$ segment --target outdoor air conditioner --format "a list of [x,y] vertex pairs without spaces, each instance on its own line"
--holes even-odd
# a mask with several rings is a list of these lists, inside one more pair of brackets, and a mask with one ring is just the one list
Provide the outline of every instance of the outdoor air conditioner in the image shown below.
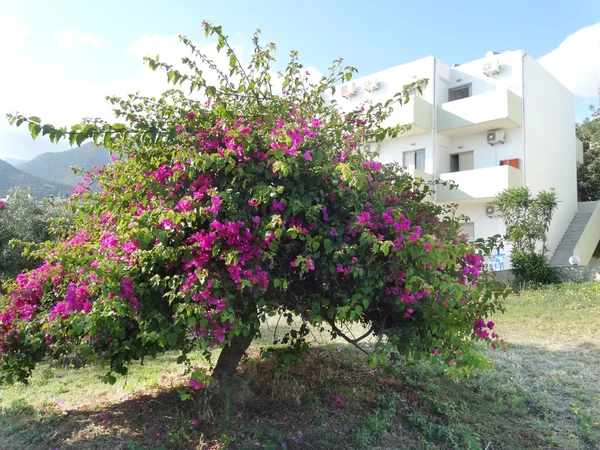
[[497,130],[495,131],[491,131],[487,132],[487,143],[491,145],[502,144],[505,142],[505,132],[502,130]]
[[351,82],[341,86],[341,94],[343,97],[348,99],[356,94],[356,91],[354,82]]
[[362,146],[362,150],[366,153],[375,153],[379,152],[380,148],[380,144],[376,143],[367,143]]
[[365,80],[364,85],[364,89],[369,92],[372,92],[378,90],[379,86],[379,84],[376,78],[373,78]]
[[486,61],[483,65],[483,72],[487,77],[500,73],[500,65],[498,61],[499,60],[494,59]]
[[485,213],[488,217],[492,217],[496,215],[496,211],[495,206],[491,205],[486,205],[485,209]]

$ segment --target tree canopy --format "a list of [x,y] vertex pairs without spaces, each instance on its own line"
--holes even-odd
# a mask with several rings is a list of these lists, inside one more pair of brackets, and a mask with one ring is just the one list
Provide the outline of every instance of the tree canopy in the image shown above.
[[583,142],[584,160],[583,164],[578,169],[578,197],[579,201],[596,201],[600,198],[600,112],[591,106],[591,117],[586,119],[585,121],[577,126],[576,133],[578,138]]
[[[164,71],[175,88],[154,99],[133,94],[125,98],[108,97],[122,123],[107,123],[95,118],[66,129],[42,123],[39,118],[15,114],[9,119],[16,125],[27,124],[33,137],[46,134],[51,140],[67,139],[78,146],[90,138],[116,155],[114,163],[98,171],[76,189],[70,203],[76,212],[74,223],[63,238],[38,250],[45,264],[29,272],[18,275],[0,310],[0,381],[27,380],[38,361],[70,352],[108,364],[105,380],[114,383],[116,374],[126,374],[127,364],[169,350],[181,351],[180,361],[188,363],[188,352],[200,348],[210,362],[212,377],[190,366],[192,389],[230,378],[262,323],[270,316],[299,317],[302,322],[283,339],[290,346],[280,362],[294,362],[305,348],[309,326],[327,327],[353,344],[370,335],[379,338],[368,358],[373,366],[402,358],[431,360],[448,373],[461,376],[489,363],[478,353],[482,343],[495,347],[503,343],[486,317],[501,310],[502,291],[487,276],[482,257],[460,232],[460,223],[443,208],[426,200],[431,187],[410,177],[396,164],[382,164],[365,150],[365,144],[399,136],[407,127],[381,125],[393,110],[409,102],[411,89],[423,89],[424,79],[410,85],[385,102],[343,110],[335,97],[336,86],[351,79],[355,70],[337,59],[325,76],[312,84],[295,51],[279,74],[273,71],[275,44],[262,44],[258,33],[253,37],[254,51],[249,62],[242,62],[219,27],[204,23],[205,34],[216,38],[217,48],[230,62],[225,72],[186,37],[180,39],[189,51],[181,70],[154,57],[146,60],[151,69]],[[343,333],[344,324],[363,323],[367,334],[356,339]],[[215,365],[210,350],[223,348]],[[102,190],[90,190],[90,182],[98,183]],[[219,80],[211,85],[207,73]]]

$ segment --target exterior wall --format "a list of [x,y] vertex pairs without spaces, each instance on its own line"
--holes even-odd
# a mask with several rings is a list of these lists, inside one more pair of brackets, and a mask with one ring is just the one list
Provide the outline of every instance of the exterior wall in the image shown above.
[[510,130],[505,130],[506,143],[493,146],[488,145],[485,132],[459,138],[452,139],[438,136],[438,139],[442,148],[438,152],[438,159],[437,163],[439,167],[438,175],[449,172],[450,170],[450,155],[462,152],[473,151],[474,155],[474,169],[498,166],[501,160],[512,159],[519,158],[522,167],[524,155],[522,144],[522,129],[512,129]]
[[379,160],[386,163],[393,162],[403,163],[403,152],[425,149],[425,172],[433,174],[433,137],[432,133],[428,133],[412,136],[401,136],[395,139],[387,140],[381,143],[379,147]]
[[457,215],[464,215],[470,218],[468,221],[474,223],[474,229],[475,239],[491,237],[496,234],[504,235],[506,230],[503,221],[498,217],[488,217],[485,213],[485,207],[488,203],[482,202],[478,203],[466,204],[459,205],[459,206],[456,212]]
[[[384,102],[389,99],[395,94],[403,90],[404,85],[417,81],[419,79],[426,78],[430,80],[430,84],[426,87],[423,93],[423,98],[430,103],[433,104],[433,90],[432,83],[434,67],[434,57],[427,57],[419,60],[397,66],[375,73],[355,78],[350,81],[354,83],[356,90],[356,95],[348,99],[342,98],[338,88],[334,97],[342,108],[347,109],[357,106],[367,101],[375,103]],[[369,92],[364,89],[364,82],[368,79],[376,78],[379,84],[378,90]]]
[[525,141],[524,145],[525,155],[525,183],[534,193],[543,190],[555,189],[558,197],[559,203],[548,233],[548,245],[551,253],[554,252],[573,217],[577,211],[577,193],[575,115],[573,94],[555,79],[530,56],[526,55],[524,59],[524,125]]
[[511,90],[518,95],[522,97],[522,70],[523,72],[522,59],[523,51],[519,50],[506,52],[494,55],[493,58],[498,60],[500,64],[500,73],[492,77],[488,77],[482,72],[482,68],[487,58],[483,58],[459,65],[451,68],[451,79],[449,84],[449,88],[462,86],[467,84],[471,84],[471,96],[494,91],[500,89],[507,89]]

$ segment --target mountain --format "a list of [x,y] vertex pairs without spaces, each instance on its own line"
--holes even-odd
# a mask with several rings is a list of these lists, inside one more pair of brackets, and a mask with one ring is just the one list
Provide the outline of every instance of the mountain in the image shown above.
[[83,179],[68,169],[72,166],[87,170],[91,170],[95,164],[98,168],[103,164],[107,164],[111,161],[109,151],[102,147],[93,148],[92,143],[76,148],[59,152],[49,152],[41,154],[19,166],[21,170],[37,177],[51,181],[74,186]]
[[12,157],[8,157],[0,156],[0,159],[10,164],[14,167],[18,167],[29,160],[26,159],[16,158]]
[[58,197],[60,193],[71,195],[71,186],[64,184],[53,182],[36,177],[16,168],[4,161],[0,159],[0,197],[5,197],[9,189],[13,187],[19,187],[31,190],[35,198],[39,199],[52,196]]

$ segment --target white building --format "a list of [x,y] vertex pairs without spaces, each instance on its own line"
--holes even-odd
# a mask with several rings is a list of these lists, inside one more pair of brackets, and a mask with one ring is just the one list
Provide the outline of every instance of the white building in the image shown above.
[[[426,78],[428,83],[422,94],[412,95],[410,103],[395,108],[389,124],[411,124],[411,130],[395,139],[386,140],[378,146],[379,158],[385,162],[394,161],[402,163],[417,176],[430,179],[452,180],[460,186],[455,191],[438,185],[434,200],[439,203],[458,203],[458,213],[468,215],[472,221],[463,228],[474,240],[506,232],[503,223],[490,206],[496,195],[504,189],[519,186],[529,186],[533,192],[555,189],[560,202],[548,234],[548,244],[554,263],[565,264],[577,246],[594,247],[598,240],[596,232],[583,243],[579,243],[580,236],[565,235],[572,221],[577,225],[576,235],[589,221],[590,212],[595,210],[600,231],[600,210],[594,205],[578,205],[576,169],[583,159],[581,142],[576,139],[574,96],[526,52],[519,50],[497,54],[491,51],[481,59],[451,67],[432,56],[356,79],[338,89],[336,96],[341,107],[354,107],[366,101],[383,102],[402,89],[407,84]],[[579,207],[584,215],[574,222]]]

